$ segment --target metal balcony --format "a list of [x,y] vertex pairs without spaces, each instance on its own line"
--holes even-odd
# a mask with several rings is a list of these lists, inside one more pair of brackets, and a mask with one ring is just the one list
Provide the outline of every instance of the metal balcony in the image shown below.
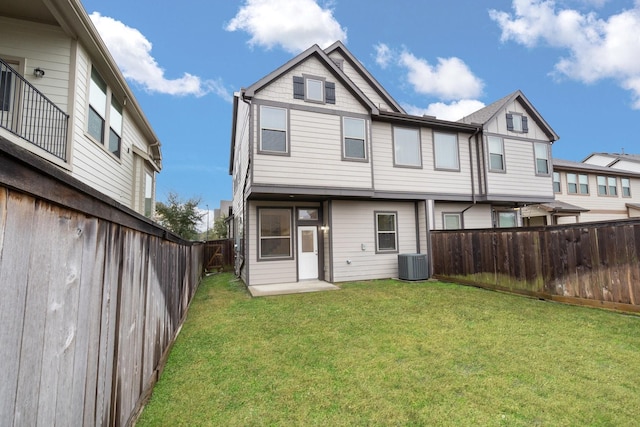
[[0,126],[34,145],[65,161],[67,160],[67,137],[69,116],[26,80],[15,70],[5,62],[0,59]]

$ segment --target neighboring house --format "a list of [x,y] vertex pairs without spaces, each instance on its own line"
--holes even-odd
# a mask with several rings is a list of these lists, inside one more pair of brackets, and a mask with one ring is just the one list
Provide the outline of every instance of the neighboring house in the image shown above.
[[[640,171],[623,170],[610,166],[600,166],[596,164],[591,164],[553,159],[553,178],[556,201],[552,203],[530,206],[523,209],[523,216],[529,218],[524,222],[528,225],[544,225],[613,220],[623,219],[640,216]],[[606,164],[619,164],[614,159]],[[588,157],[593,159],[595,155]]]
[[214,213],[213,218],[215,223],[219,218],[227,218],[230,214],[230,213],[232,206],[232,201],[228,200],[221,200],[220,203],[219,208],[214,209]]
[[125,80],[81,4],[79,0],[23,0],[0,2],[0,139],[16,144],[51,162],[70,175],[129,208],[148,216],[154,212],[156,175],[161,169],[160,143]]
[[429,253],[429,230],[451,228],[476,228],[519,225],[518,208],[527,204],[549,202],[554,200],[551,170],[551,143],[558,138],[521,92],[515,92],[458,123],[409,115],[342,44],[338,42],[324,50],[315,45],[258,81],[234,95],[230,172],[233,178],[233,228],[236,245],[236,271],[248,286],[317,279],[333,282],[398,276],[398,253]]
[[621,153],[623,154],[611,153],[594,153],[583,160],[583,163],[607,167],[615,169],[626,170],[640,173],[640,155]]

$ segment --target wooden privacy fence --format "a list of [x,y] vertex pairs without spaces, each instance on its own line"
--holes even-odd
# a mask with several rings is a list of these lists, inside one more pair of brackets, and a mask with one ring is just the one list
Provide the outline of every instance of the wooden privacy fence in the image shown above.
[[222,239],[218,240],[205,241],[204,249],[205,269],[208,271],[221,271],[225,269],[233,269],[234,259],[234,241],[231,239]]
[[519,293],[559,301],[631,311],[640,312],[640,219],[611,222],[589,223],[534,228],[437,231],[432,233],[433,273],[435,278],[448,279],[494,289]]
[[203,245],[186,242],[76,181],[30,154],[5,144],[0,139],[0,362],[0,426],[22,425],[111,426],[130,424],[155,383],[169,348],[176,336],[203,272]]

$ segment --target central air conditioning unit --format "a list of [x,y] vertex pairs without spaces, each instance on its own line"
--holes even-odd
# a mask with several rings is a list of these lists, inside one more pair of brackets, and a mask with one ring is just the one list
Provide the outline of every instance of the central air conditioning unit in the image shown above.
[[428,271],[427,254],[398,254],[398,262],[399,278],[403,280],[426,280],[429,275]]

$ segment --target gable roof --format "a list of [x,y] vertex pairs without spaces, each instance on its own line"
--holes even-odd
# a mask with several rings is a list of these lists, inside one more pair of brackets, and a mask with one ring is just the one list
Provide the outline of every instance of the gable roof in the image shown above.
[[288,72],[311,57],[315,57],[323,63],[326,67],[352,94],[355,98],[373,114],[378,114],[379,110],[372,102],[346,75],[325,52],[316,44],[315,44],[286,63],[242,91],[245,97],[251,98],[260,90],[275,80]]
[[517,90],[512,93],[473,113],[462,118],[459,122],[470,123],[486,124],[495,118],[499,112],[503,110],[506,105],[516,100],[520,102],[530,116],[549,138],[552,142],[558,140],[559,137],[546,121],[542,117],[520,90]]
[[340,53],[358,73],[378,94],[384,100],[391,106],[394,108],[395,112],[406,113],[404,109],[400,105],[368,71],[350,52],[341,41],[337,41],[325,49],[325,52],[329,55],[334,52]]
[[622,160],[629,161],[635,163],[640,163],[640,154],[613,153],[592,153],[581,162],[586,162],[591,158],[595,156],[601,156],[610,158],[611,162],[606,167],[610,167]]

